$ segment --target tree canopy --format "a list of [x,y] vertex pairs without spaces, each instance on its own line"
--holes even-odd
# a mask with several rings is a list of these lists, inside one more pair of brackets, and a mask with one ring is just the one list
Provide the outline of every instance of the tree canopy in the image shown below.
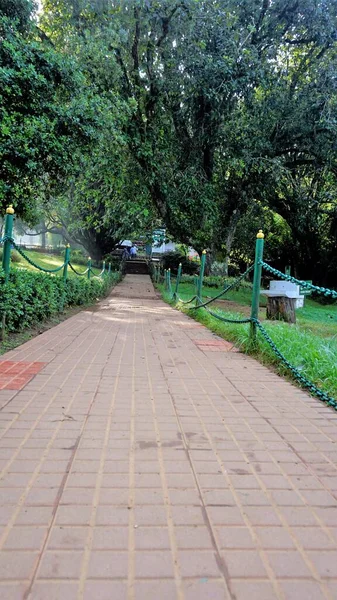
[[[279,235],[282,247],[271,252],[271,260],[291,260],[301,276],[311,277],[314,262],[318,278],[336,261],[337,206],[336,201],[336,93],[337,4],[323,0],[242,0],[160,0],[45,0],[39,24],[31,18],[32,5],[24,0],[17,3],[5,0],[1,21],[6,42],[1,59],[0,89],[4,107],[1,122],[1,146],[8,149],[2,156],[1,198],[15,198],[18,208],[34,196],[58,218],[66,211],[70,228],[104,253],[129,229],[149,227],[158,217],[177,241],[193,245],[199,251],[204,247],[227,258],[232,251],[245,255],[246,239],[243,226],[249,215],[269,215],[270,237],[285,223],[290,237]],[[255,232],[248,232],[252,243]]]

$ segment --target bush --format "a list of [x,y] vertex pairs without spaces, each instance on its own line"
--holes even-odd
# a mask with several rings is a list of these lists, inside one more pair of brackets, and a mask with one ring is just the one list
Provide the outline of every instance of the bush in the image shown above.
[[75,263],[76,264],[86,266],[88,262],[88,256],[85,256],[82,250],[76,249],[72,249],[71,252],[70,258],[71,262]]
[[[212,275],[210,276],[205,276],[203,279],[203,285],[207,287],[222,289],[227,286],[235,282],[236,278],[232,277],[228,277],[226,278]],[[245,288],[251,290],[252,288],[252,283],[245,280],[241,280],[233,289]],[[194,284],[194,276],[183,274],[181,280],[182,283],[187,283]]]
[[[22,261],[22,258],[20,254],[15,250],[11,250],[11,262],[14,263],[18,263]],[[2,261],[3,253],[3,247],[0,247],[0,261]]]
[[122,260],[122,254],[118,255],[112,254],[108,254],[104,256],[104,259],[106,263],[106,268],[108,268],[109,262],[111,265],[111,270],[114,271],[119,271]]
[[178,269],[180,262],[182,265],[182,269],[183,273],[192,275],[198,272],[199,268],[199,263],[191,260],[183,254],[177,251],[170,251],[172,252],[167,252],[162,255],[160,261],[162,270],[171,268],[171,274],[177,274]]
[[326,305],[335,304],[337,303],[337,299],[330,296],[326,296],[323,294],[316,291],[313,291],[311,297],[312,299],[316,301],[322,305]]
[[12,269],[9,280],[5,285],[4,271],[0,270],[0,284],[1,288],[0,303],[0,328],[2,323],[2,315],[6,313],[6,330],[10,332],[16,332],[39,323],[62,311],[64,307],[69,306],[84,305],[106,295],[112,286],[120,280],[120,274],[112,274],[101,279],[69,278],[65,284],[62,278],[46,274]]

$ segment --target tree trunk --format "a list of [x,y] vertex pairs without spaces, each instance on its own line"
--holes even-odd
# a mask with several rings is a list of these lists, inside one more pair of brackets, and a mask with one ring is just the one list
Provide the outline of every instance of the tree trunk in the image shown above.
[[41,223],[41,245],[44,250],[46,247],[46,225],[44,219]]
[[229,277],[228,276],[229,256],[231,251],[237,226],[240,216],[240,212],[238,209],[234,209],[230,218],[229,226],[228,227],[226,240],[225,242],[226,254],[224,262],[224,273],[225,277]]
[[277,320],[284,321],[290,323],[296,323],[296,315],[295,308],[296,298],[289,298],[285,296],[269,296],[267,305],[266,314],[267,319],[272,320]]

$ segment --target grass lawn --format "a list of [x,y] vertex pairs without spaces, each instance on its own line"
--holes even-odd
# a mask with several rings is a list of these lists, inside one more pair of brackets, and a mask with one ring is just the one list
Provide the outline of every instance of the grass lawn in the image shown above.
[[[277,321],[264,321],[263,324],[272,339],[283,354],[304,375],[324,391],[337,399],[337,305],[322,305],[306,297],[304,308],[296,310],[297,320],[296,325],[290,325],[286,323]],[[203,309],[190,311],[182,305],[178,307],[219,335],[235,343],[240,349],[253,355],[264,364],[273,365],[280,374],[289,376],[289,371],[279,363],[278,359],[265,340],[259,335],[259,345],[257,350],[253,350],[249,338],[249,324],[242,325],[224,323],[211,316]],[[220,302],[209,307],[220,315],[230,318],[245,318],[250,315],[251,290],[247,288],[241,288],[237,291],[231,291],[225,295],[227,302],[222,306]],[[179,287],[179,295],[182,300],[187,300],[195,294],[194,286],[183,282]],[[218,294],[220,290],[203,286],[203,298],[212,297]],[[259,314],[261,320],[265,319],[265,312],[266,298],[261,295],[261,304]],[[158,286],[165,300],[170,301],[169,295],[165,292],[163,284]],[[174,281],[171,286],[174,290]]]
[[[62,265],[64,261],[64,257],[51,254],[46,254],[39,252],[31,250],[24,250],[25,254],[33,261],[40,266],[47,269],[54,269]],[[31,265],[21,256],[21,261],[13,263],[11,264],[16,268],[24,268],[29,270],[38,272],[38,269]],[[82,265],[79,265],[75,262],[71,261],[74,268],[80,272],[86,271],[86,266]],[[68,267],[68,276],[73,277],[78,276]],[[93,268],[94,274],[97,275],[100,273],[100,269]],[[62,276],[64,270],[59,270],[55,275]]]

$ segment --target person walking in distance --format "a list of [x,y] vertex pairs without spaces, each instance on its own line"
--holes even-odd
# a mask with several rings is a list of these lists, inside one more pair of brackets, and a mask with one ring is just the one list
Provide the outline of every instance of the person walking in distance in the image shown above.
[[136,258],[137,254],[137,248],[135,244],[133,244],[130,250],[130,254],[131,258],[132,259]]

